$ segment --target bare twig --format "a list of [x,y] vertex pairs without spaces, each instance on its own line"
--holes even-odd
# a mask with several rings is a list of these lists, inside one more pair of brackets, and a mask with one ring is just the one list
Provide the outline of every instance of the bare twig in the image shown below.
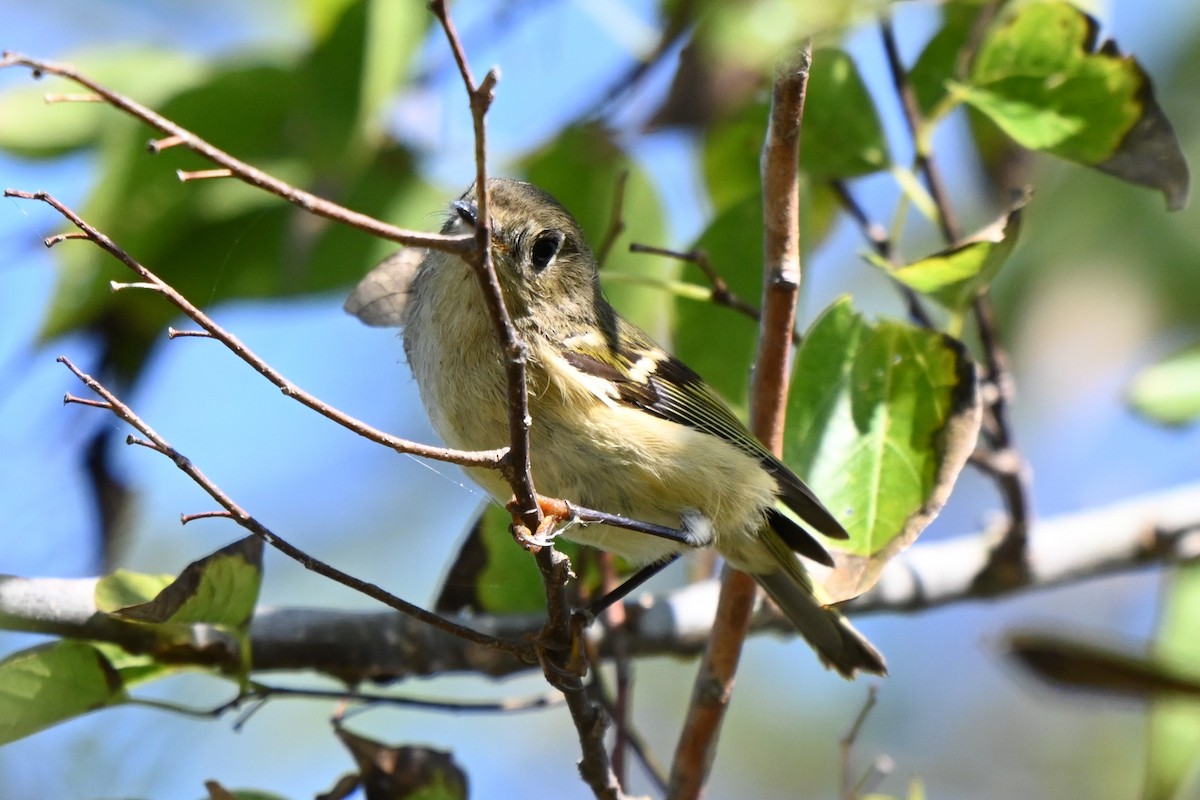
[[867,696],[861,708],[847,733],[840,742],[841,758],[841,792],[843,800],[854,800],[857,796],[855,791],[856,785],[852,780],[852,751],[867,717],[877,702],[878,685],[872,683],[868,688]]
[[[665,794],[667,790],[667,776],[662,764],[638,730],[634,726],[631,718],[621,719],[620,698],[613,698],[607,691],[598,668],[601,662],[597,656],[592,662],[592,666],[595,671],[592,682],[592,689],[599,701],[613,718],[618,737],[624,737],[625,745],[634,753],[647,776],[659,792]],[[619,670],[621,658],[629,658],[627,651],[623,656],[620,651],[621,642],[616,639],[606,637],[605,642],[610,644],[608,655],[616,664]],[[614,767],[618,761],[614,754]],[[590,642],[594,645],[599,642]]]
[[[143,288],[159,293],[202,328],[206,334],[218,340],[288,396],[365,438],[400,452],[463,465],[499,468],[507,450],[481,451],[460,451],[426,445],[395,437],[366,424],[329,405],[296,386],[252,351],[238,338],[218,325],[209,317],[172,287],[136,260],[104,234],[84,220],[72,210],[47,193],[6,189],[3,196],[35,200],[46,203],[81,230],[84,237],[124,264],[143,280],[135,284],[118,284],[118,288]],[[62,235],[45,239],[48,246],[64,240]]]
[[498,341],[505,358],[509,395],[509,421],[510,449],[501,468],[512,486],[522,524],[530,531],[536,531],[542,518],[536,500],[530,464],[528,431],[531,424],[526,383],[527,347],[517,333],[505,304],[492,259],[492,244],[486,152],[486,115],[492,101],[499,74],[493,67],[480,83],[476,84],[444,0],[433,0],[430,5],[431,10],[443,28],[467,92],[474,126],[476,176],[475,183],[477,218],[474,233],[475,249],[467,258],[476,271],[488,310],[494,322]]
[[603,268],[616,241],[624,230],[625,226],[623,215],[623,207],[629,174],[629,170],[625,169],[620,172],[617,179],[614,194],[609,226],[596,251],[596,257],[598,268]]
[[[709,259],[708,254],[700,249],[692,249],[686,252],[632,242],[629,248],[629,253],[646,253],[674,259],[696,265],[697,269],[704,273],[710,287],[708,299],[719,306],[725,306],[756,321],[762,320],[762,314],[754,305],[733,292]],[[793,332],[792,341],[799,343],[800,337]]]
[[[844,181],[835,179],[830,185],[843,208],[858,225],[864,237],[878,256],[895,265],[896,257],[894,243],[883,225],[870,219],[865,210],[858,202]],[[894,282],[906,304],[909,316],[915,323],[926,328],[934,328],[933,322],[924,308],[917,293],[910,287],[898,281]]]
[[201,330],[180,330],[172,327],[168,327],[167,332],[168,339],[185,338],[213,338],[212,334],[207,331]]
[[961,230],[943,180],[928,151],[924,123],[917,98],[901,59],[895,33],[890,18],[885,15],[880,19],[880,29],[890,73],[911,135],[913,139],[917,169],[923,175],[938,210],[938,223],[947,245],[955,243],[961,238]]
[[685,252],[631,242],[629,248],[630,252],[658,255],[682,261],[696,265],[709,281],[711,288],[710,298],[713,303],[728,307],[756,321],[762,319],[759,309],[731,291],[726,282],[712,265],[707,253],[701,250],[693,250]]
[[239,525],[308,569],[338,582],[388,606],[463,639],[523,657],[530,656],[530,646],[525,643],[503,641],[447,620],[399,598],[377,586],[349,575],[307,554],[279,537],[237,504],[189,460],[176,450],[99,381],[84,373],[65,357],[59,357],[58,361],[63,364],[82,382],[108,404],[111,412],[146,437],[145,443],[131,437],[133,443],[143,443],[167,457],[217,502]]
[[440,250],[461,255],[468,255],[475,247],[471,237],[423,233],[400,228],[348,209],[286,183],[220,150],[195,134],[131,99],[102,86],[70,65],[34,59],[18,53],[6,51],[0,57],[0,68],[22,66],[31,69],[35,77],[51,74],[60,76],[89,89],[110,105],[140,120],[167,135],[167,140],[159,140],[159,147],[150,146],[153,153],[166,142],[182,145],[248,183],[278,196],[310,212],[356,228],[370,234],[403,244]]
[[[475,228],[475,250],[469,257],[479,279],[505,361],[508,393],[509,450],[501,467],[513,491],[513,532],[518,541],[533,541],[532,533],[543,534],[545,524],[554,524],[555,517],[543,518],[533,483],[530,459],[529,430],[533,422],[529,412],[526,378],[527,346],[519,337],[507,309],[492,261],[485,119],[500,75],[494,68],[476,85],[444,0],[433,0],[429,6],[444,30],[469,98],[474,130],[475,148],[477,222]],[[579,632],[574,623],[566,587],[571,574],[568,558],[552,547],[532,547],[544,583],[548,614],[545,628],[537,641],[546,678],[563,692],[575,725],[582,752],[580,774],[598,799],[618,800],[624,796],[610,763],[603,741],[608,719],[601,708],[586,695],[579,666]]]
[[[751,394],[751,428],[764,444],[776,453],[781,452],[789,373],[788,366],[801,273],[799,235],[799,136],[811,59],[811,44],[806,44],[796,58],[776,75],[769,124],[762,157],[764,204],[764,293],[758,352]],[[671,768],[668,797],[674,800],[700,797],[714,758],[720,728],[731,696],[742,646],[748,632],[758,587],[750,576],[726,566],[711,638],[699,669],[688,713]]]
[[489,701],[437,700],[393,695],[374,692],[311,689],[307,688],[275,686],[254,682],[235,702],[243,702],[248,699],[266,700],[272,697],[283,697],[325,700],[341,700],[366,705],[390,705],[424,710],[457,713],[510,713],[540,710],[561,705],[563,700],[557,693],[524,698]]
[[[633,721],[631,716],[632,694],[632,664],[624,628],[627,617],[624,604],[614,602],[604,613],[602,619],[607,639],[611,644],[615,676],[615,696],[609,697],[600,673],[598,653],[593,646],[588,648],[589,663],[592,667],[592,687],[612,719],[615,733],[612,748],[612,769],[621,785],[627,785],[627,752],[631,743]],[[621,578],[616,569],[615,558],[610,552],[598,551],[596,561],[601,572],[600,596],[604,596],[616,589],[621,583]]]
[[258,712],[271,698],[282,697],[297,699],[334,700],[366,706],[395,706],[414,709],[455,713],[516,713],[538,710],[561,705],[561,698],[554,695],[545,695],[528,698],[481,702],[441,700],[434,700],[352,690],[329,690],[274,686],[253,681],[230,700],[210,708],[201,708],[148,698],[131,697],[129,701],[133,704],[198,718],[216,719],[249,703],[251,707],[238,716],[233,727],[239,731],[253,714]]
[[190,514],[181,514],[180,519],[180,523],[184,525],[200,519],[210,519],[215,518],[234,519],[233,515],[228,510],[213,510],[209,511]]

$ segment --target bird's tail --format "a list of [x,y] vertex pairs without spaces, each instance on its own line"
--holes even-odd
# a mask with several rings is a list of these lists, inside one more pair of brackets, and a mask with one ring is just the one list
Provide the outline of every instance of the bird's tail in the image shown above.
[[800,561],[776,536],[773,531],[767,528],[764,532],[764,538],[779,564],[779,570],[765,574],[754,574],[755,578],[818,654],[825,665],[833,668],[847,678],[853,677],[856,671],[886,674],[886,663],[883,657],[865,637],[855,629],[841,613],[820,603],[815,593],[811,578]]

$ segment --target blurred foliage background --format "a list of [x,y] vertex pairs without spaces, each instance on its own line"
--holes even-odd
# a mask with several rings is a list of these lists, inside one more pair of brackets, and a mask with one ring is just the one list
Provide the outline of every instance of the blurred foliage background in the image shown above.
[[[830,4],[814,19],[807,4],[557,0],[489,3],[466,0],[451,5],[476,74],[498,64],[503,75],[490,118],[493,173],[531,178],[562,199],[596,243],[606,230],[618,175],[628,169],[624,235],[608,260],[610,296],[659,337],[678,327],[677,352],[739,402],[754,327],[725,309],[702,309],[635,282],[692,275],[663,260],[624,252],[629,241],[688,249],[698,241],[737,291],[756,299],[760,246],[756,192],[766,68],[799,30],[821,29],[817,45],[841,47],[858,62],[864,86],[845,88],[876,100],[883,140],[853,137],[863,120],[832,118],[848,147],[806,153],[804,325],[845,291],[869,314],[903,316],[901,300],[858,255],[866,246],[821,182],[836,165],[872,217],[887,222],[900,192],[883,165],[909,162],[912,151],[885,68],[872,4]],[[220,520],[177,527],[177,514],[207,509],[201,494],[164,461],[115,445],[111,419],[57,404],[73,380],[52,359],[59,352],[118,379],[134,408],[256,515],[316,555],[418,602],[428,601],[480,496],[454,469],[398,457],[358,440],[289,402],[211,341],[165,341],[170,310],[154,296],[109,295],[106,281],[126,277],[90,246],[43,251],[37,238],[63,227],[45,208],[0,203],[0,508],[0,573],[87,576],[115,564],[166,573],[238,536]],[[66,60],[264,169],[357,209],[414,229],[436,229],[443,203],[470,183],[472,146],[466,100],[445,43],[422,4],[393,2],[140,3],[0,0],[5,25],[0,47]],[[1126,408],[1127,385],[1138,369],[1195,339],[1200,327],[1200,221],[1194,208],[1168,216],[1160,195],[1049,157],[968,148],[971,122],[962,111],[940,128],[934,148],[968,231],[992,221],[1006,199],[992,180],[1036,185],[1019,246],[993,287],[1019,387],[1015,432],[1032,466],[1037,513],[1061,513],[1200,478],[1198,431],[1156,427]],[[50,84],[11,69],[0,74],[0,175],[5,186],[48,190],[71,205],[249,343],[291,379],[330,402],[400,436],[432,440],[395,336],[363,327],[340,310],[345,291],[390,248],[386,244],[314,219],[232,181],[179,185],[173,170],[203,168],[198,159],[172,150],[146,156],[147,130],[102,105],[41,105]],[[893,669],[854,753],[858,766],[885,752],[896,766],[882,788],[897,795],[918,775],[934,797],[1132,796],[1141,784],[1147,721],[1142,705],[1059,695],[1016,674],[998,653],[1001,633],[1016,623],[1139,643],[1151,636],[1163,573],[1154,570],[987,603],[861,620]],[[200,796],[204,778],[302,796],[327,788],[350,765],[328,728],[329,705],[273,702],[240,728],[127,708],[83,718],[0,750],[0,796]],[[715,771],[712,796],[827,797],[837,792],[838,746],[866,691],[822,671],[802,643],[763,638],[751,641]],[[535,767],[546,796],[581,796],[569,719],[557,711],[511,719],[377,710],[354,724],[379,738],[453,748],[478,797],[521,796]],[[1193,82],[1200,65],[1200,25],[1186,0],[1116,1],[1091,8],[1108,34],[1144,65],[1193,165],[1200,154],[1200,109]],[[635,719],[662,755],[672,750],[693,668],[665,658],[638,664]],[[364,599],[268,555],[263,600],[271,604],[365,607]],[[969,470],[929,538],[977,530],[999,506],[989,483]],[[903,2],[893,9],[903,57],[911,64],[942,23],[939,5]],[[538,692],[540,677],[495,684],[461,677],[409,688],[415,693],[479,698]],[[226,688],[184,675],[154,690],[199,705],[221,701]],[[939,248],[936,229],[912,212],[900,247],[913,258]],[[695,37],[691,20],[702,11],[723,16]],[[729,336],[691,335],[718,318]],[[5,633],[4,653],[35,640]]]

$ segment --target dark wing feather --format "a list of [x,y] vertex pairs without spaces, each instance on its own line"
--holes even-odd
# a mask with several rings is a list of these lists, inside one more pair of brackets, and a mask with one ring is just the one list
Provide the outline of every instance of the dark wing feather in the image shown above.
[[[825,535],[837,539],[849,538],[847,532],[805,484],[753,436],[719,395],[684,363],[658,349],[642,331],[621,318],[618,323],[617,351],[593,354],[577,351],[564,352],[564,358],[576,369],[612,382],[617,390],[619,400],[665,419],[694,428],[724,439],[758,460],[776,480],[780,490],[780,500],[805,523]],[[803,555],[824,562],[829,558],[822,546],[800,526],[778,511],[767,520],[790,547]],[[652,352],[656,362],[652,370],[638,361]],[[643,381],[629,377],[631,371],[646,376]],[[812,555],[819,550],[825,557]]]

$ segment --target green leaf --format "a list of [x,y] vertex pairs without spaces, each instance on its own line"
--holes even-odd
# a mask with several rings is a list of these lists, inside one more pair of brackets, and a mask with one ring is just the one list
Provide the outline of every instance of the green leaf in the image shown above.
[[[769,103],[762,97],[740,109],[734,115],[706,127],[701,157],[706,185],[718,218],[732,207],[751,200],[761,206],[762,200],[760,161],[769,115]],[[840,204],[822,176],[829,177],[829,172],[818,174],[810,171],[810,166],[821,167],[810,156],[808,148],[810,122],[810,107],[806,106],[801,148],[801,246],[805,253],[814,251],[832,230],[840,211]],[[761,226],[736,238],[745,245],[737,260],[761,265],[762,239]],[[850,155],[841,164],[858,160],[858,156]],[[822,112],[813,111],[820,121]],[[827,118],[837,112],[825,111]]]
[[790,0],[759,0],[753,3],[734,3],[717,0],[706,0],[699,5],[701,23],[696,35],[703,37],[716,57],[758,70],[768,71],[797,48],[805,38],[820,33],[845,29],[857,21],[874,18],[885,11],[887,0],[828,0],[824,2],[794,2]]
[[960,63],[962,50],[969,42],[972,30],[980,11],[985,5],[985,0],[958,0],[941,6],[943,20],[941,28],[930,39],[909,72],[909,81],[912,86],[923,118],[928,119],[938,104],[948,96],[950,81],[962,81],[965,76],[958,71],[970,66]]
[[[510,531],[511,515],[499,505],[488,503],[472,525],[443,581],[434,606],[435,611],[445,614],[478,613],[512,614],[545,612],[545,591],[540,572],[533,557],[514,542]],[[601,575],[581,546],[561,536],[554,543],[554,547],[568,556],[584,592],[592,597],[601,585]],[[618,560],[618,569],[624,571],[625,565]]]
[[[185,664],[170,664],[159,661],[152,655],[131,653],[117,645],[105,642],[93,642],[93,646],[105,657],[119,676],[122,685],[126,690],[141,684],[185,671],[191,667]],[[166,639],[162,636],[160,642]]]
[[148,602],[176,579],[170,574],[154,575],[138,573],[123,569],[119,569],[110,574],[102,577],[97,582],[94,595],[97,610],[110,613],[125,607]]
[[[628,254],[627,242],[658,244],[665,240],[665,228],[660,201],[651,179],[618,145],[610,132],[598,125],[586,125],[564,130],[553,142],[523,161],[525,177],[557,198],[578,221],[589,243],[597,254],[612,223],[615,195],[622,173],[627,173],[621,216],[626,228],[613,247],[602,271],[656,279],[669,279],[675,276],[675,265]],[[670,329],[670,299],[661,292],[634,285],[612,282],[605,285],[605,293],[622,314],[658,339],[665,339]]]
[[257,536],[247,536],[187,566],[173,582],[161,590],[152,600],[121,608],[113,613],[121,618],[153,623],[204,623],[226,626],[242,632],[247,630],[257,599],[262,575],[261,562],[263,543]]
[[904,266],[894,267],[877,256],[869,255],[868,260],[894,278],[912,289],[933,299],[954,313],[961,315],[990,284],[1011,253],[1017,241],[1023,208],[1028,198],[1022,198],[995,222],[958,245]]
[[811,179],[820,181],[858,177],[886,169],[890,162],[886,141],[876,107],[854,62],[847,53],[836,49],[819,49],[814,52],[802,123],[801,168]]
[[1143,369],[1136,375],[1129,389],[1129,402],[1136,411],[1150,419],[1168,425],[1182,425],[1200,420],[1200,342],[1196,342],[1168,356],[1157,363]]
[[473,524],[442,584],[435,606],[437,613],[520,613],[545,611],[545,593],[539,570],[533,558],[515,543],[509,531],[512,516],[497,504],[488,503]]
[[[757,202],[761,205],[761,177],[759,161],[766,133],[769,116],[769,104],[765,98],[759,97],[727,118],[716,121],[703,129],[702,167],[710,200],[718,215],[751,197],[758,198]],[[761,242],[756,248],[761,251]]]
[[[1143,797],[1149,800],[1166,800],[1185,796],[1189,786],[1194,794],[1200,763],[1200,690],[1192,698],[1159,696],[1150,707],[1148,754]],[[1160,613],[1154,655],[1200,686],[1200,641],[1195,634],[1200,624],[1200,565],[1177,567],[1165,594],[1165,603]]]
[[309,115],[301,134],[306,140],[302,147],[310,156],[310,162],[321,170],[343,171],[352,165],[360,169],[382,141],[385,121],[382,114],[385,104],[398,89],[406,65],[417,50],[429,16],[422,4],[375,2],[360,0],[347,6],[328,33],[298,67],[295,87],[304,108],[321,109],[321,113]]
[[121,704],[128,699],[118,675],[106,658],[92,644],[76,641],[61,641],[18,652],[0,661],[0,744],[14,741],[69,719],[100,708]]
[[1103,170],[1125,180],[1161,190],[1172,210],[1184,207],[1189,189],[1187,165],[1171,125],[1155,100],[1149,79],[1136,60],[1120,54],[1111,42],[1096,49],[1097,22],[1065,2],[1036,2],[1023,4],[1007,21],[991,30],[977,56],[968,82],[954,86],[959,95],[1021,145]]
[[872,586],[886,561],[909,545],[940,511],[975,443],[980,422],[974,367],[961,343],[945,335],[899,322],[869,323],[852,310],[849,299],[841,299],[823,313],[808,332],[796,354],[784,442],[784,461],[804,479],[846,527],[851,537],[835,555],[837,567],[824,582],[832,601],[848,599]]

